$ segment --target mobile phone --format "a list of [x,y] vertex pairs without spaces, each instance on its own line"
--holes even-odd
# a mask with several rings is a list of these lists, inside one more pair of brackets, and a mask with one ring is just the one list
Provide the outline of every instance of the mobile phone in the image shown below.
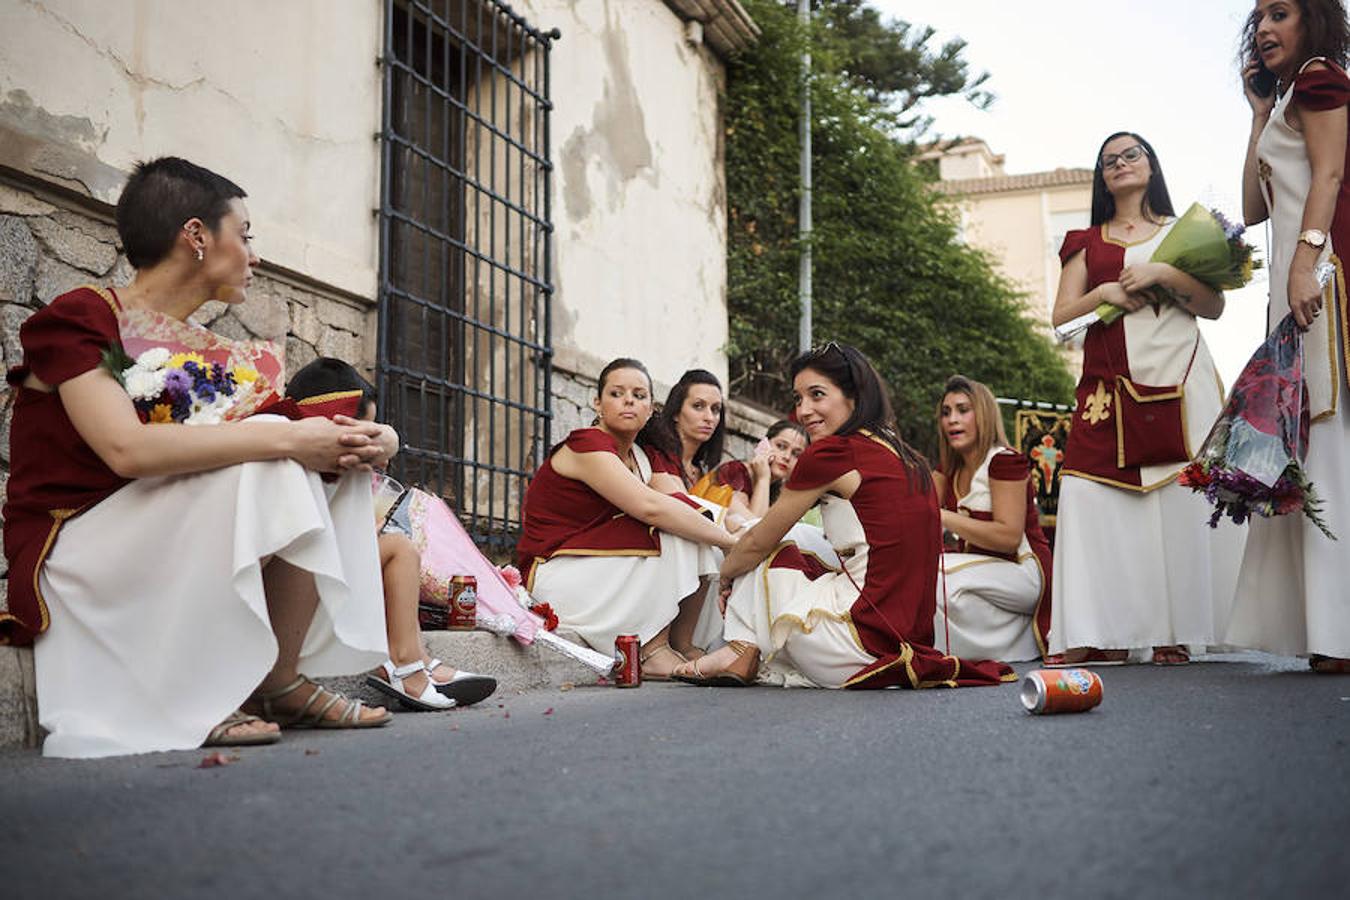
[[1258,67],[1256,73],[1248,78],[1248,84],[1253,93],[1261,97],[1269,97],[1274,93],[1276,85],[1276,76],[1258,59],[1254,61]]

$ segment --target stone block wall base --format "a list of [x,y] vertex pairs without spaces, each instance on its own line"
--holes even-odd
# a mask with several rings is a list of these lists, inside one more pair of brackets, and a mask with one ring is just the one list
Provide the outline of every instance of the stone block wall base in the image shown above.
[[0,647],[0,747],[37,747],[40,741],[32,647],[7,647]]

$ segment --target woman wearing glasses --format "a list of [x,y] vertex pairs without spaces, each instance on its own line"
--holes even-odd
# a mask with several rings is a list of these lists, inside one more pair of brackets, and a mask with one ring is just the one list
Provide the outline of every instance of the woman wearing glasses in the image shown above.
[[[933,626],[941,537],[938,505],[926,461],[899,438],[893,412],[881,379],[859,350],[833,343],[799,357],[791,366],[797,418],[813,438],[769,512],[729,552],[722,566],[720,597],[725,604],[724,647],[676,668],[676,678],[697,684],[740,686],[755,682],[763,652],[773,681],[807,686],[865,688],[988,685],[1012,679],[1011,670],[1000,663],[958,660],[933,649]],[[782,541],[803,513],[820,502],[825,534],[842,563],[835,570]]]
[[[1271,221],[1268,327],[1272,329],[1291,311],[1304,334],[1304,368],[1310,403],[1311,423],[1306,471],[1323,500],[1324,517],[1341,542],[1327,541],[1302,515],[1252,520],[1228,637],[1230,643],[1291,655],[1308,655],[1314,672],[1350,674],[1350,554],[1343,545],[1350,521],[1350,414],[1347,410],[1346,350],[1350,345],[1344,266],[1339,255],[1350,249],[1350,188],[1345,181],[1350,80],[1344,69],[1350,42],[1345,6],[1338,0],[1259,0],[1248,20],[1241,43],[1244,82],[1253,125],[1244,170],[1244,217],[1249,224]],[[1323,287],[1313,272],[1324,262],[1333,265],[1334,277]]]
[[1094,172],[1090,229],[1068,232],[1060,251],[1063,268],[1053,313],[1056,326],[1109,302],[1127,313],[1109,324],[1094,323],[1085,335],[1083,368],[1063,467],[1054,558],[1049,664],[1122,663],[1131,650],[1162,665],[1188,663],[1187,646],[1216,644],[1235,582],[1241,534],[1233,529],[1210,530],[1205,501],[1174,481],[1222,408],[1221,383],[1195,318],[1217,318],[1225,308],[1223,296],[1171,265],[1149,261],[1174,221],[1173,208],[1156,154],[1146,140],[1130,131],[1109,135],[1099,151]]

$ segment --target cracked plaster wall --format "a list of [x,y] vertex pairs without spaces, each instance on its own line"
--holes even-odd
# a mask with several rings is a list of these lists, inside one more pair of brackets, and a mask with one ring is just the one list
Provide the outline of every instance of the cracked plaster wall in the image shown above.
[[228,176],[245,188],[259,251],[268,260],[353,293],[374,298],[377,278],[377,232],[372,210],[377,204],[379,147],[373,136],[379,127],[380,4],[372,2],[344,3],[340,11],[323,0],[246,0],[223,4],[188,4],[165,0],[8,0],[0,5],[0,163],[111,204],[136,160],[166,154],[183,156]]
[[689,367],[706,367],[725,379],[727,330],[725,197],[722,158],[722,119],[719,92],[725,67],[709,48],[685,43],[683,25],[662,0],[523,0],[512,5],[539,29],[560,28],[563,37],[552,46],[551,69],[554,110],[551,124],[554,162],[553,215],[555,228],[553,337],[558,367],[592,377],[611,357],[634,356],[643,359],[659,382],[672,383]]

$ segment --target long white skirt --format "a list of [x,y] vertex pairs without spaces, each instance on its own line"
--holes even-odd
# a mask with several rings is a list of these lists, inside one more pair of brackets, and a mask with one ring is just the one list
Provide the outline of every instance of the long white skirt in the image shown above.
[[1343,395],[1336,417],[1312,425],[1305,468],[1322,501],[1322,515],[1337,541],[1330,540],[1299,513],[1268,519],[1252,518],[1227,640],[1230,644],[1285,655],[1321,654],[1345,658],[1350,657],[1350,536],[1350,409]]
[[557,556],[537,566],[532,591],[533,598],[548,603],[559,618],[559,629],[573,631],[599,653],[613,653],[616,636],[635,633],[644,644],[668,625],[679,611],[679,602],[697,590],[701,576],[716,574],[721,558],[719,550],[662,531],[660,556]]
[[728,600],[723,634],[727,641],[740,640],[757,644],[767,665],[761,674],[763,680],[788,686],[842,687],[857,672],[877,660],[864,650],[850,620],[850,610],[860,594],[851,579],[843,572],[825,574],[813,581],[794,568],[770,568],[772,557],[738,579]]
[[[719,580],[715,577],[711,582],[693,636],[693,645],[710,651],[726,644],[723,634],[724,620],[718,604]],[[789,531],[782,541],[795,544],[802,553],[816,556],[829,568],[839,568],[840,562],[837,554],[819,526],[798,522]]]
[[947,654],[970,659],[989,659],[1011,662],[1039,659],[1041,654],[1033,627],[1033,617],[1042,588],[1042,576],[1036,558],[1030,555],[1019,563],[982,554],[949,553],[944,555],[945,585],[939,580],[934,621],[935,645]]
[[51,628],[35,642],[35,662],[40,722],[50,733],[43,746],[44,756],[93,757],[198,747],[213,728],[242,703],[275,664],[277,651],[264,596],[261,561],[274,555],[314,574],[320,604],[302,646],[300,670],[314,676],[348,674],[375,666],[387,656],[380,572],[368,473],[352,473],[329,485],[293,461],[252,462],[200,474],[137,480],[64,525],[42,571],[40,585],[51,614]]
[[1174,482],[1149,493],[1135,493],[1070,476],[1061,481],[1054,560],[1050,654],[1081,647],[1146,651],[1153,646],[1188,645],[1198,649],[1220,643],[1226,629],[1246,530],[1226,522],[1212,530],[1207,524],[1211,509],[1201,496]]

